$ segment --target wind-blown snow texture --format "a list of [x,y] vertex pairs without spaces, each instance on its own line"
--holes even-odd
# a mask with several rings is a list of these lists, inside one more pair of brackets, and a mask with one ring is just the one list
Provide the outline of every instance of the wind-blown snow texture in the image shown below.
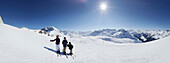
[[[51,37],[44,34],[41,34],[33,32],[33,30],[21,29],[4,24],[0,24],[0,63],[169,63],[170,61],[170,45],[169,47],[170,41],[170,37],[166,37],[161,39],[146,43],[122,43],[124,44],[117,43],[113,43],[100,39],[97,38],[99,37],[91,36],[86,36],[72,37],[62,34],[64,33],[58,32],[54,34],[61,34],[60,39],[63,40],[63,37],[66,36],[68,40],[72,42],[74,46],[73,52],[75,57],[74,59],[70,56],[69,55],[67,59],[63,54],[61,57],[57,57],[56,53],[54,53],[55,47],[55,43],[52,43],[48,40],[56,38],[55,37]],[[61,49],[62,49],[61,43],[60,45]],[[67,52],[69,52],[68,50],[67,48]]]

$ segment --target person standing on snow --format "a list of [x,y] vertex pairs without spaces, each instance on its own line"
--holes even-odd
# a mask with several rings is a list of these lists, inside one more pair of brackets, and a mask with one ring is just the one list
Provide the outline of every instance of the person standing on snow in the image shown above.
[[66,54],[66,47],[68,42],[67,41],[65,36],[63,42],[62,40],[63,48],[63,53]]
[[73,46],[70,41],[69,44],[67,46],[69,47],[70,51],[70,55],[74,54],[72,52]]
[[57,54],[60,54],[60,47],[59,46],[60,42],[59,35],[58,36],[57,34],[56,39],[52,40],[49,41],[51,42],[56,41],[56,48]]

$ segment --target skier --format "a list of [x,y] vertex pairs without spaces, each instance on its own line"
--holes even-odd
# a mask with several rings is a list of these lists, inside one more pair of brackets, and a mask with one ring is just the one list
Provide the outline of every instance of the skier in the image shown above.
[[65,36],[63,42],[62,40],[63,48],[63,53],[66,54],[66,47],[68,42],[67,41]]
[[[51,42],[56,41],[56,48],[57,54],[61,54],[60,53],[60,47],[59,46],[60,42],[59,35],[58,36],[57,34],[56,39],[52,40],[49,41]],[[58,56],[59,55],[57,55],[57,56]]]
[[74,54],[72,52],[73,46],[70,41],[69,44],[67,46],[69,47],[70,51],[70,55]]

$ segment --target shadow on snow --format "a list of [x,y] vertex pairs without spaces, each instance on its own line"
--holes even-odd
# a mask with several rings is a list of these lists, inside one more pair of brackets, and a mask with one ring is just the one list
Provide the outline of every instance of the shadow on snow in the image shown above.
[[[45,46],[43,47],[48,50],[57,54],[57,51]],[[68,53],[64,54],[63,52],[60,52],[60,55],[71,55]]]

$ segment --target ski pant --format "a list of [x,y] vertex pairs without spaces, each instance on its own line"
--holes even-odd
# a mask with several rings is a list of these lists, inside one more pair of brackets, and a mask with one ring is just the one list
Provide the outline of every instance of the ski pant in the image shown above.
[[66,47],[63,47],[63,53],[66,53]]
[[59,45],[56,44],[56,49],[57,53],[60,53],[60,49]]
[[70,49],[70,55],[72,55],[72,49]]

